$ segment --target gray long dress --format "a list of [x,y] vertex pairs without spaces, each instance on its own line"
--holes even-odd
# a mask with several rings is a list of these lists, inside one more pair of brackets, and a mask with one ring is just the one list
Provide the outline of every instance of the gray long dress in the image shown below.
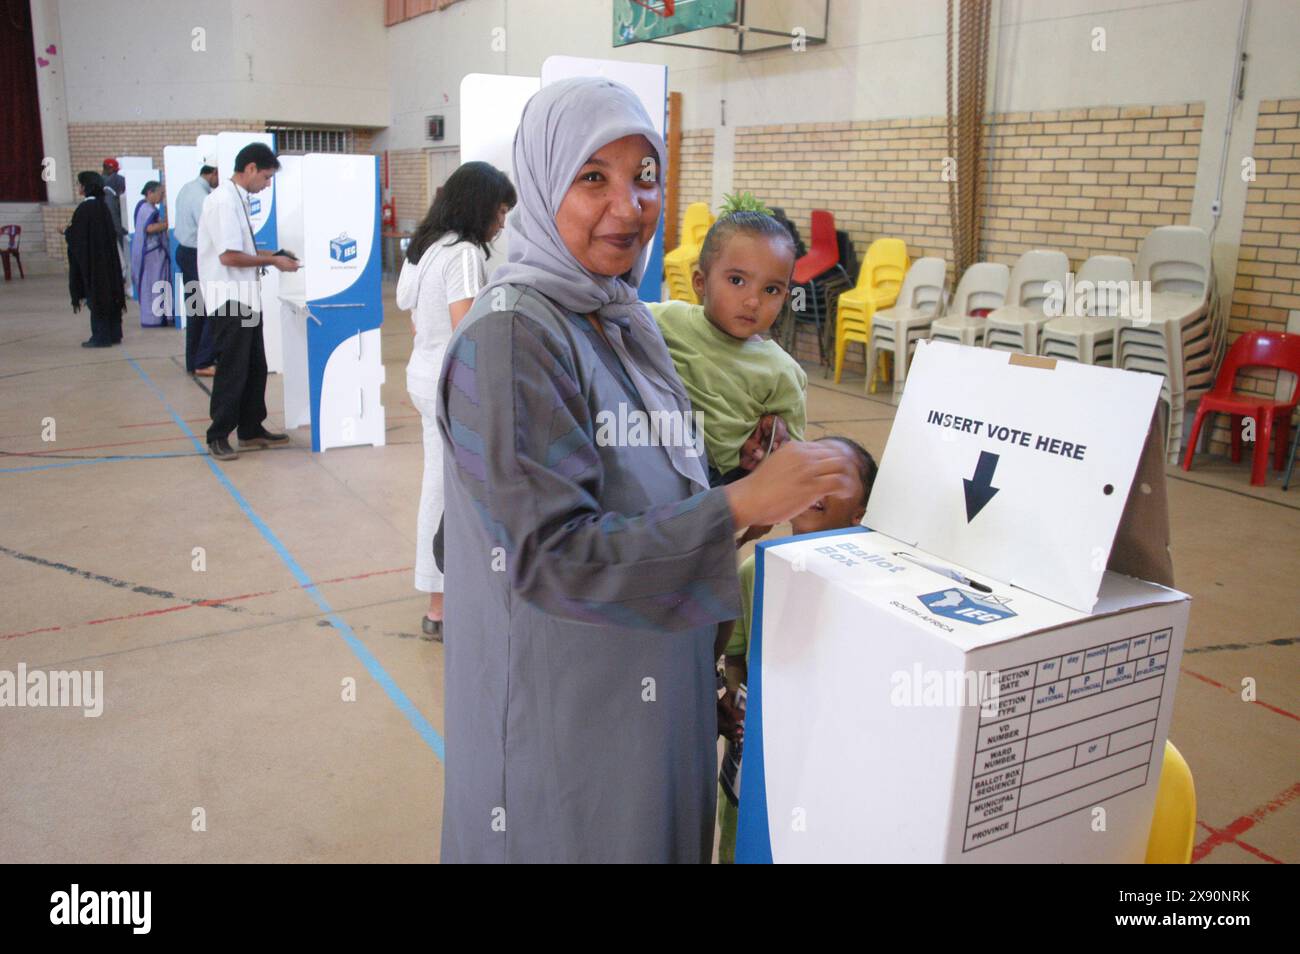
[[716,702],[713,643],[717,622],[737,617],[740,598],[734,554],[734,525],[722,488],[702,492],[674,469],[663,447],[599,446],[596,412],[642,405],[615,354],[585,318],[566,312],[536,292],[506,285],[504,311],[494,312],[481,295],[449,346],[439,387],[439,425],[446,444],[445,784],[442,849],[443,862],[708,862],[711,856],[716,782]]

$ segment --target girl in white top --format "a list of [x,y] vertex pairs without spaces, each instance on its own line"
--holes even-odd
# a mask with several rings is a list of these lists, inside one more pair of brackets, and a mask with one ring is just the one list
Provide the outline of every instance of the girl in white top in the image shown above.
[[486,262],[491,241],[503,226],[506,214],[516,201],[515,190],[504,173],[484,162],[471,162],[460,166],[440,189],[428,213],[413,234],[398,281],[396,301],[399,308],[411,311],[415,338],[407,369],[407,390],[423,421],[424,471],[417,530],[416,589],[430,594],[429,608],[422,621],[423,632],[440,639],[443,610],[443,574],[434,561],[433,541],[443,514],[443,445],[437,427],[436,393],[445,351],[453,332],[486,281]]

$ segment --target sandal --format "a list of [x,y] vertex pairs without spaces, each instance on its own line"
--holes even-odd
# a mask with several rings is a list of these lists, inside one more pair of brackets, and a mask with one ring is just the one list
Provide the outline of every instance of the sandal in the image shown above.
[[436,641],[442,641],[442,621],[430,619],[427,615],[422,617],[422,629],[425,634],[431,636]]

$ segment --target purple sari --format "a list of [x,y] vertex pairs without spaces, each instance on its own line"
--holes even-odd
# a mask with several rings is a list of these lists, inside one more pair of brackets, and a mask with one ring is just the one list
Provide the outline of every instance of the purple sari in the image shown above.
[[131,264],[135,298],[141,303],[141,326],[146,327],[159,326],[172,316],[171,270],[166,231],[147,233],[145,228],[161,220],[160,211],[145,199],[141,199],[135,208],[135,230],[132,240]]

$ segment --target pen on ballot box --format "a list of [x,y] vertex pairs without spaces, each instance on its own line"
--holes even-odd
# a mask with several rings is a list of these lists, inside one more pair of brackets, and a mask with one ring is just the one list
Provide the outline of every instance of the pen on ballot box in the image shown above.
[[893,555],[903,558],[915,564],[958,582],[969,586],[983,593],[993,593],[992,588],[986,585],[973,580],[951,568],[923,561],[907,553],[895,551]]

